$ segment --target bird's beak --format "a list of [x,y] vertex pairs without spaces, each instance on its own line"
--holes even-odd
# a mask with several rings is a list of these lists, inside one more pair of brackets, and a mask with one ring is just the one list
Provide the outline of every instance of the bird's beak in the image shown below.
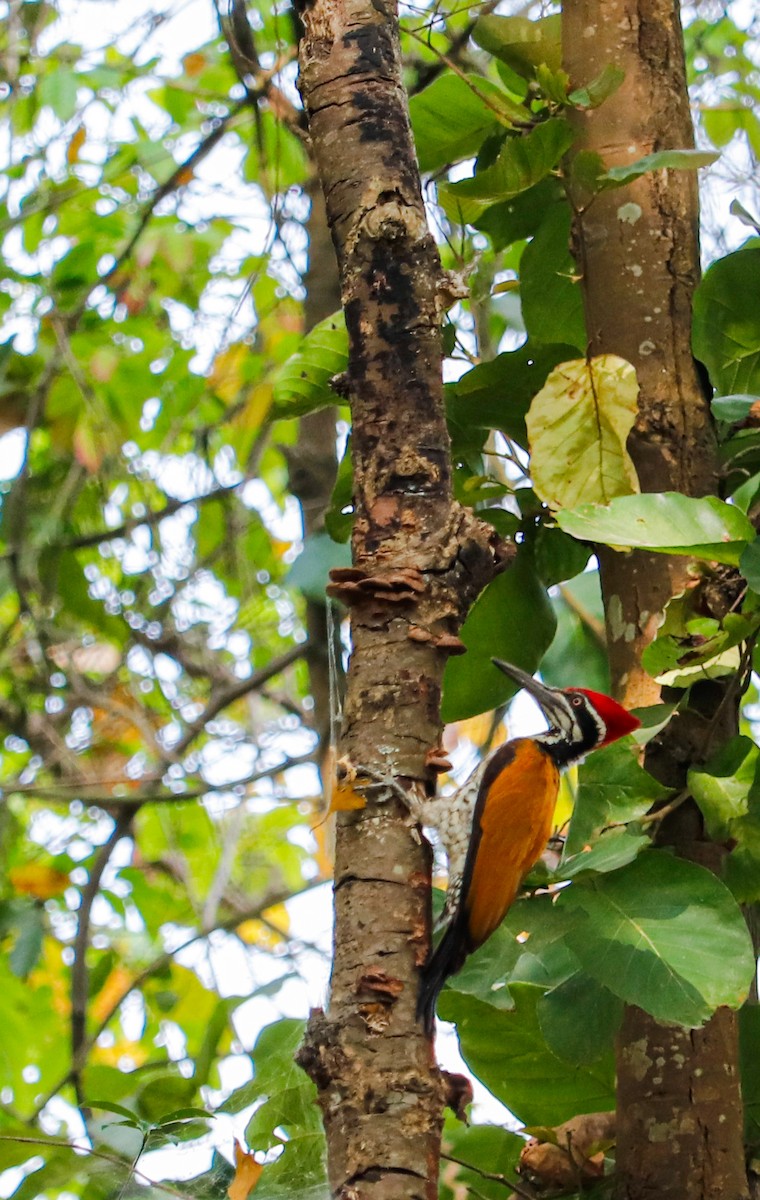
[[546,686],[521,669],[503,660],[492,658],[493,664],[522,688],[528,691],[538,703],[552,726],[560,725],[559,714],[566,714],[567,703],[561,691]]

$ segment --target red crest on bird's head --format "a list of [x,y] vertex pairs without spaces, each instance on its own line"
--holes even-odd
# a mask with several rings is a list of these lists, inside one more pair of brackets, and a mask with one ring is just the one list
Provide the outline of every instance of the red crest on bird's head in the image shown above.
[[632,732],[641,726],[641,721],[612,698],[602,693],[583,688],[576,688],[572,691],[580,691],[589,699],[603,721],[606,731],[604,739],[598,744],[605,746]]

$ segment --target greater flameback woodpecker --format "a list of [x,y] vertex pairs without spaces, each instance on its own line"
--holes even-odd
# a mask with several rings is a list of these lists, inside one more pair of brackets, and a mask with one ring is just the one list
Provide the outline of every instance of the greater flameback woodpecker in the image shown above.
[[423,971],[417,1011],[429,1035],[433,1032],[437,997],[447,978],[460,970],[469,954],[485,942],[501,922],[514,899],[523,879],[543,853],[550,834],[561,769],[579,761],[592,750],[605,746],[637,728],[641,722],[610,697],[587,689],[556,689],[544,685],[510,663],[493,658],[494,664],[535,698],[549,722],[549,730],[530,738],[513,738],[492,752],[453,796],[426,806],[422,821],[437,828],[448,857],[449,883],[443,917],[446,931]]

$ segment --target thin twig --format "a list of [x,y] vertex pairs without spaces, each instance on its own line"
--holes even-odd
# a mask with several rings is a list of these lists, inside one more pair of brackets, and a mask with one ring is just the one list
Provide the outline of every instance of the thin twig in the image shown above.
[[210,699],[206,707],[196,720],[191,722],[182,738],[172,748],[172,752],[178,757],[184,754],[208,724],[212,720],[224,709],[237,700],[260,688],[272,678],[305,655],[308,643],[301,643],[292,647],[250,676],[220,691]]
[[143,1184],[153,1189],[158,1188],[181,1200],[195,1200],[190,1194],[179,1190],[164,1181],[157,1185],[152,1179],[120,1157],[102,1150],[97,1150],[86,1144],[72,1142],[51,1137],[36,1137],[28,1135],[0,1134],[0,1142],[26,1144],[44,1149],[54,1148],[68,1150],[77,1155],[85,1154],[91,1158],[106,1162],[130,1172]]
[[[302,755],[287,758],[272,766],[255,771],[239,779],[222,784],[204,784],[193,789],[180,792],[148,793],[140,791],[127,795],[118,795],[111,792],[94,795],[87,795],[88,789],[94,787],[123,787],[128,781],[122,776],[113,779],[64,781],[54,785],[21,784],[16,786],[6,783],[0,790],[0,797],[18,794],[36,796],[52,802],[59,801],[68,805],[72,799],[71,792],[79,793],[79,797],[85,804],[116,806],[127,809],[137,808],[146,803],[177,803],[204,798],[209,795],[234,793],[237,789],[277,775],[295,767],[314,763],[319,755],[316,749]],[[140,780],[142,784],[160,782],[162,777],[156,774]]]
[[507,1187],[526,1200],[536,1200],[536,1192],[525,1185],[514,1181],[503,1174],[488,1172],[471,1163],[442,1151],[441,1158],[471,1171],[487,1181],[495,1182]]

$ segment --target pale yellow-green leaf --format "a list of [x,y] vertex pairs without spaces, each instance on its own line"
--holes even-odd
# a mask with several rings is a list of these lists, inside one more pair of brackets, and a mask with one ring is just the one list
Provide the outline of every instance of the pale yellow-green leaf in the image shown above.
[[639,492],[636,469],[626,449],[626,440],[636,418],[638,387],[635,370],[627,361],[615,355],[601,355],[589,360],[579,359],[561,364],[550,373],[544,386],[533,399],[526,419],[531,455],[531,475],[536,494],[553,508],[573,507],[587,502],[607,504],[613,497]]

